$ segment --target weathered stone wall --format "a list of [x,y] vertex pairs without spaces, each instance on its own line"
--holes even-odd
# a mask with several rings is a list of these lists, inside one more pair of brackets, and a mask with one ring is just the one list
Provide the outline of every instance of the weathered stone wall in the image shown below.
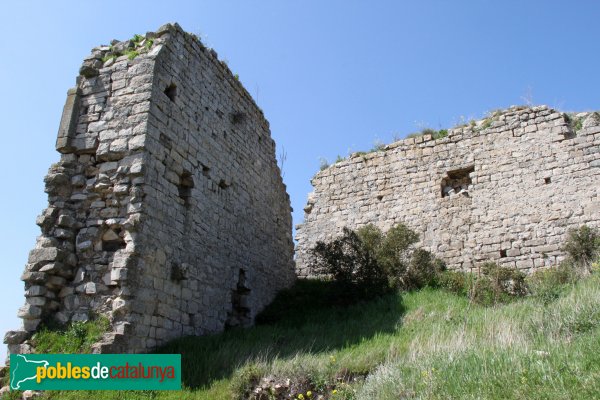
[[49,206],[36,221],[43,231],[30,255],[24,274],[26,303],[19,311],[24,327],[5,336],[11,354],[31,351],[27,338],[47,319],[63,323],[86,320],[100,314],[110,317],[111,329],[95,347],[95,351],[135,352],[148,350],[173,338],[219,331],[230,325],[248,325],[279,289],[289,286],[294,280],[290,203],[275,160],[275,148],[266,119],[245,90],[212,50],[204,48],[197,38],[182,31],[178,25],[166,25],[155,33],[95,49],[82,66],[76,88],[69,91],[57,139],[57,150],[62,153],[60,161],[51,167],[46,180]]
[[226,326],[249,325],[258,311],[271,301],[277,291],[290,285],[294,280],[292,229],[290,205],[275,159],[275,142],[271,139],[268,123],[249,95],[231,73],[228,68],[191,36],[171,33],[172,37],[157,56],[152,85],[153,91],[146,136],[147,161],[145,165],[146,188],[143,206],[149,217],[141,232],[143,274],[138,282],[140,295],[138,331],[140,338],[148,337],[152,345],[183,334],[201,334],[221,331]]
[[362,155],[356,154],[316,174],[312,181],[314,192],[310,194],[305,211],[305,221],[297,227],[297,269],[299,275],[310,275],[308,251],[319,240],[329,240],[340,234],[343,226],[355,228],[372,223],[385,230],[397,223],[404,223],[419,233],[422,246],[447,262],[450,268],[467,270],[476,268],[479,263],[489,260],[526,270],[556,264],[564,257],[561,247],[568,229],[584,224],[600,226],[600,119],[597,113],[583,113],[571,117],[541,105],[533,108],[512,108],[471,125],[450,130],[448,137],[433,141],[430,135],[403,140],[387,146],[385,150]]

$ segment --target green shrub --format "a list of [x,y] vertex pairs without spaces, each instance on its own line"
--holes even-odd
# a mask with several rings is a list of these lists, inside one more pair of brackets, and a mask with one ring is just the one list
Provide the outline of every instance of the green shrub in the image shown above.
[[448,136],[448,130],[446,129],[437,130],[430,128],[424,128],[419,132],[415,132],[410,134],[405,137],[408,138],[413,138],[420,137],[426,135],[431,135],[432,139],[437,140]]
[[479,277],[474,280],[469,295],[470,300],[475,303],[486,306],[491,306],[496,304],[508,302],[509,297],[503,293],[499,293],[495,291],[491,280],[485,278]]
[[425,128],[421,130],[420,134],[423,135],[430,135],[433,137],[435,137],[436,136],[438,132],[435,130],[431,128]]
[[568,257],[555,267],[539,270],[532,273],[527,279],[527,285],[532,295],[537,297],[547,304],[555,300],[564,292],[568,285],[575,284],[582,276],[591,274],[596,268],[600,266],[600,234],[598,230],[584,225],[576,229],[571,229],[568,233],[567,239],[562,249],[567,253]]
[[583,118],[578,117],[575,115],[563,114],[564,119],[569,125],[573,132],[576,133],[583,128]]
[[134,34],[134,35],[131,40],[133,41],[135,45],[139,45],[145,38],[145,36],[137,34]]
[[600,255],[600,234],[598,230],[584,225],[577,229],[571,229],[568,233],[568,237],[563,249],[568,255],[571,260],[574,264],[582,273],[587,274],[591,272],[592,262],[596,260]]
[[570,255],[558,267],[536,272],[529,277],[515,268],[501,267],[492,262],[483,264],[478,275],[467,272],[445,271],[445,266],[429,252],[415,247],[419,239],[418,234],[401,223],[384,233],[372,224],[353,231],[345,227],[342,236],[328,243],[319,242],[311,251],[312,260],[309,264],[314,274],[329,277],[343,288],[337,296],[362,299],[371,298],[395,289],[410,290],[430,286],[440,287],[451,292],[467,296],[476,304],[491,305],[509,302],[516,298],[532,294],[547,303],[559,297],[567,284],[574,283],[582,273],[588,274],[593,270],[600,270],[600,235],[597,230],[586,226],[570,231],[564,250]]
[[438,139],[443,138],[448,136],[448,130],[446,129],[442,129],[436,132],[438,133],[434,136],[434,139]]
[[480,268],[480,274],[474,281],[470,293],[470,297],[473,302],[484,305],[491,305],[508,302],[517,297],[522,297],[528,294],[528,289],[525,281],[526,275],[514,268],[502,267],[493,262],[489,262],[483,264]]
[[564,261],[556,267],[538,270],[527,277],[526,282],[531,294],[540,299],[545,305],[557,299],[569,284],[575,283],[578,279],[578,275],[572,263]]
[[144,46],[147,50],[151,48],[154,43],[154,39],[150,38],[148,38],[145,43]]
[[473,302],[485,306],[489,306],[501,303],[506,303],[518,297],[522,297],[528,294],[529,290],[525,280],[527,275],[513,268],[501,267],[492,262],[481,265],[479,276],[470,272],[456,271],[441,271],[436,274],[435,282],[435,286],[456,294],[467,297]]
[[444,263],[440,260],[434,257],[432,253],[422,249],[416,249],[411,256],[405,280],[403,287],[409,289],[416,288],[420,288],[428,286],[435,286],[437,280],[437,276],[446,268]]
[[460,271],[443,271],[437,275],[435,287],[437,287],[459,295],[467,297],[468,296],[475,276],[472,273]]
[[435,284],[436,275],[445,268],[443,264],[430,253],[422,249],[415,249],[414,245],[419,239],[418,234],[402,224],[393,227],[385,234],[378,228],[373,225],[368,225],[354,231],[344,227],[342,236],[328,243],[318,242],[311,252],[310,268],[315,275],[326,276],[343,286],[349,294],[363,298],[371,298],[396,289],[415,289]]
[[[388,280],[388,285],[393,288],[402,288],[406,289],[412,286],[409,280],[408,270],[414,244],[420,239],[417,234],[402,223],[391,228],[385,236],[381,235],[381,239],[380,243],[371,243],[376,246],[376,255],[378,264],[380,264],[384,270]],[[366,233],[370,230],[375,230],[381,234],[378,228],[371,225],[362,228]]]
[[[351,297],[371,298],[388,291],[390,287],[383,266],[377,262],[375,251],[377,244],[373,242],[363,242],[357,232],[344,227],[343,235],[328,243],[318,242],[311,252],[312,257],[311,268],[314,274],[328,276],[343,288],[342,292]],[[373,233],[368,226],[361,231],[363,235],[369,236]],[[374,237],[367,240],[376,240]]]
[[0,367],[0,387],[4,387],[4,386],[8,385],[9,381],[9,371],[7,367]]

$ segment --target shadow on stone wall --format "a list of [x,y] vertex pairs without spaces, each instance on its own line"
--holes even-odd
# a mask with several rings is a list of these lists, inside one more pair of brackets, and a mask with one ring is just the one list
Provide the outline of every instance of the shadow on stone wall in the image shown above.
[[394,294],[381,297],[377,299],[348,306],[340,306],[330,301],[335,291],[328,282],[319,282],[293,301],[280,302],[280,307],[272,308],[266,317],[259,316],[257,326],[247,329],[233,329],[217,335],[198,337],[187,337],[174,341],[160,349],[159,353],[182,353],[182,381],[185,386],[192,388],[205,387],[218,380],[231,377],[235,370],[248,363],[259,362],[268,364],[276,358],[287,359],[304,355],[314,355],[348,347],[377,335],[391,334],[400,328],[405,310],[400,297]]

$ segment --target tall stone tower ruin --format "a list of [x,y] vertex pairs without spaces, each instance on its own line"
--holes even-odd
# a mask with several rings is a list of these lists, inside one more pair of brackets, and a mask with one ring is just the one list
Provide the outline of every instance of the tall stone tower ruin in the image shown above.
[[51,166],[45,181],[49,204],[37,221],[42,231],[23,274],[26,302],[19,312],[24,328],[6,334],[10,354],[31,351],[27,340],[47,319],[63,323],[88,320],[98,315],[109,316],[111,329],[94,348],[96,352],[144,352],[177,337],[218,332],[229,326],[245,326],[251,324],[255,315],[272,300],[277,291],[292,284],[295,280],[290,202],[276,162],[274,141],[270,137],[269,124],[246,90],[213,50],[205,48],[195,36],[184,32],[178,25],[167,24],[154,33],[94,49],[81,68],[76,87],[68,91],[55,149],[62,154],[59,162]]

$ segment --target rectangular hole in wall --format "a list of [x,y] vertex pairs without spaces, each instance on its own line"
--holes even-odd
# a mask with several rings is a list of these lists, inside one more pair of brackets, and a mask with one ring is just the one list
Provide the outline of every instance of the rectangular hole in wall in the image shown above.
[[160,132],[159,140],[160,144],[161,144],[166,148],[169,150],[173,149],[172,148],[172,144],[171,139],[166,136],[165,134],[161,133]]
[[126,244],[122,237],[120,227],[115,229],[110,229],[106,230],[102,236],[102,251],[113,252],[125,248]]
[[203,176],[208,177],[209,177],[210,169],[209,167],[203,164],[201,164],[202,168],[202,172]]
[[469,167],[448,171],[446,175],[442,180],[441,185],[441,197],[446,197],[458,194],[469,196],[469,191],[473,188],[471,175],[474,171],[474,166],[469,166]]
[[179,283],[180,282],[185,279],[186,279],[186,271],[182,264],[177,263],[172,261],[171,265],[171,269],[170,276],[171,281]]
[[507,250],[500,250],[500,258],[504,258],[507,257]]
[[183,200],[186,207],[190,205],[191,190],[194,186],[194,181],[191,173],[187,171],[183,171],[183,172],[180,176],[178,187],[179,197]]
[[248,326],[251,322],[251,311],[249,307],[249,298],[251,290],[248,286],[246,276],[246,272],[242,269],[240,269],[238,275],[238,281],[234,290],[232,290],[231,295],[232,310],[228,313],[228,317],[226,323],[226,328],[236,327],[237,326]]
[[550,177],[546,177],[545,179],[544,177],[544,182],[545,184],[549,184],[551,183],[551,179]]
[[166,89],[165,87],[164,94],[173,102],[175,102],[175,100],[177,93],[177,89],[176,85],[172,83]]
[[231,123],[235,125],[243,123],[246,117],[246,114],[243,112],[238,111],[231,114]]
[[231,183],[226,181],[227,180],[221,179],[220,178],[218,185],[221,189],[226,189],[231,186]]

